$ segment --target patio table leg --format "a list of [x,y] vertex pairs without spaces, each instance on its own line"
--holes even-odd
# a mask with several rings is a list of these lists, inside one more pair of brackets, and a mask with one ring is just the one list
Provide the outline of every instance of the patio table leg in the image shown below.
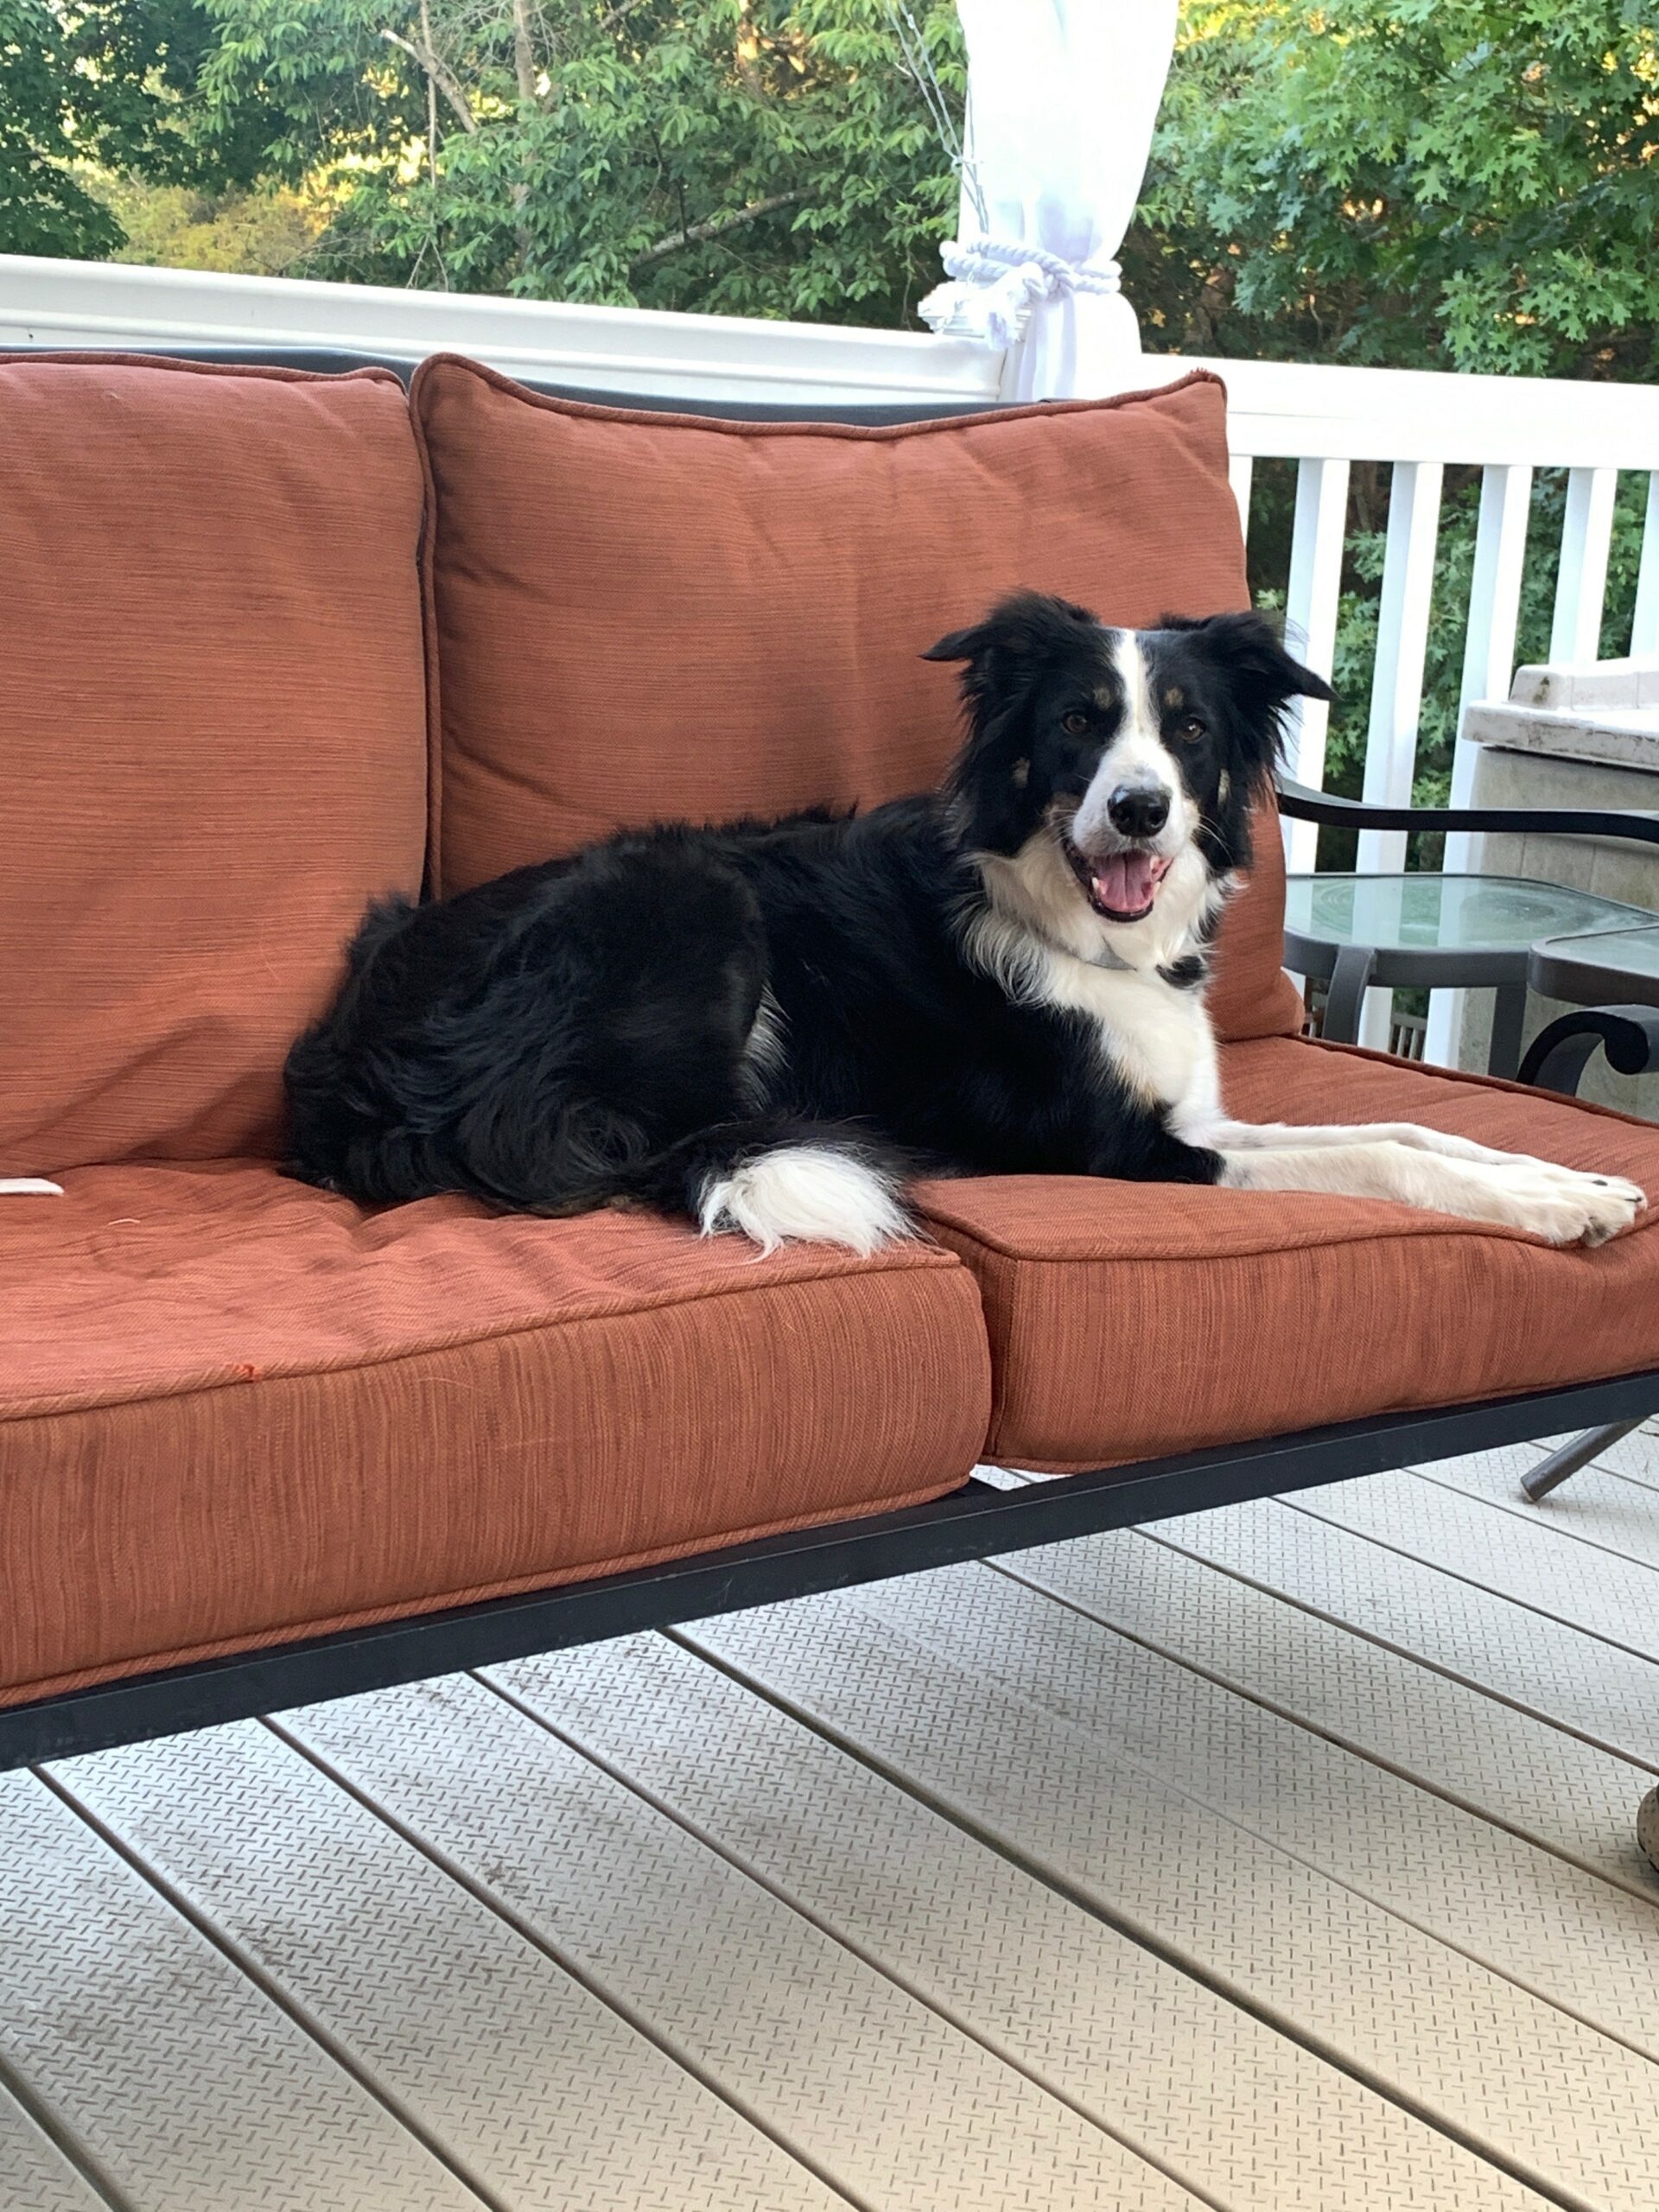
[[1492,1076],[1514,1081],[1519,1073],[1528,989],[1523,982],[1496,988],[1487,1072]]
[[1338,946],[1328,985],[1320,1034],[1327,1040],[1352,1045],[1357,1043],[1365,995],[1376,961],[1375,948],[1353,944]]
[[1606,1449],[1641,1426],[1639,1418],[1592,1429],[1573,1439],[1547,1458],[1521,1484],[1525,1495],[1536,1503]]

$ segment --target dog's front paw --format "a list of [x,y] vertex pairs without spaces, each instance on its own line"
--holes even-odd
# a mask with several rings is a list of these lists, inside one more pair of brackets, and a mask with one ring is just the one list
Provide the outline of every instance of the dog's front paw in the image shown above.
[[1643,1188],[1628,1179],[1586,1173],[1535,1160],[1518,1160],[1512,1167],[1501,1171],[1510,1196],[1517,1207],[1512,1224],[1536,1233],[1553,1244],[1600,1245],[1630,1227],[1649,1202]]
[[1582,1241],[1590,1245],[1602,1243],[1630,1227],[1649,1203],[1644,1188],[1624,1178],[1592,1176],[1586,1179],[1598,1193]]

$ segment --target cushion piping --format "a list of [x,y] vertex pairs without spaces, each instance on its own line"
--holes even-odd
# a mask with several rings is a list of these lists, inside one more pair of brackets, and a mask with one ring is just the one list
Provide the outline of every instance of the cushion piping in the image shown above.
[[345,372],[309,371],[270,364],[210,362],[176,356],[152,355],[112,349],[25,352],[0,348],[0,363],[21,365],[62,365],[166,370],[201,376],[248,378],[278,382],[334,384],[367,380],[401,385],[402,381],[391,368],[372,363]]
[[778,1282],[723,1285],[706,1289],[667,1288],[643,1295],[590,1300],[585,1306],[397,1346],[377,1355],[244,1366],[221,1376],[182,1379],[176,1384],[58,1394],[39,1399],[0,1402],[0,1424],[111,1407],[195,1397],[261,1382],[378,1370],[480,1344],[507,1342],[550,1332],[732,1298],[747,1299],[823,1282],[854,1281],[865,1276],[936,1272],[949,1277],[959,1274],[974,1285],[971,1270],[944,1247],[913,1243],[895,1249],[893,1262],[850,1260],[828,1263]]
[[781,1535],[899,1510],[933,1501],[963,1485],[972,1466],[916,1490],[850,1505],[845,1503],[636,1553],[618,1554],[570,1567],[387,1601],[375,1606],[167,1649],[16,1684],[0,1684],[0,1711],[99,1683],[249,1651],[260,1651],[315,1637],[542,1590],[551,1590]]
[[[1109,1252],[1076,1252],[1004,1244],[935,1209],[925,1217],[984,1252],[1022,1264],[1110,1266],[1151,1262],[1160,1266],[1182,1265],[1214,1266],[1217,1262],[1272,1257],[1282,1253],[1440,1237],[1460,1238],[1470,1236],[1533,1244],[1545,1249],[1577,1249],[1548,1245],[1533,1232],[1508,1225],[1433,1214],[1432,1210],[1395,1206],[1390,1200],[1348,1201],[1383,1205],[1412,1217],[1405,1225],[1324,1236],[1305,1234],[1200,1253],[1154,1251],[1142,1248]],[[1659,1217],[1651,1205],[1634,1225],[1610,1242],[1624,1243],[1655,1225]],[[1338,1193],[1318,1193],[1323,1198],[1341,1197]]]
[[[1428,1405],[1410,1400],[1368,1409],[1363,1415],[1351,1416],[1351,1423],[1363,1428],[1395,1413],[1424,1414],[1511,1397],[1525,1397],[1548,1388],[1567,1388],[1654,1371],[1641,1368],[1620,1368],[1575,1376],[1572,1385],[1547,1386],[1535,1385],[1496,1393],[1489,1389],[1469,1389]],[[1142,1462],[1137,1459],[1114,1460],[1096,1457],[1063,1460],[1014,1453],[1005,1459],[999,1458],[1002,1415],[1000,1406],[994,1417],[986,1447],[988,1464],[1059,1476],[1128,1470]],[[1184,1456],[1194,1451],[1246,1448],[1253,1444],[1274,1440],[1269,1437],[1248,1434],[1235,1438],[1225,1438],[1208,1446],[1182,1445],[1178,1454],[1155,1454],[1154,1459]]]
[[822,437],[882,442],[938,433],[955,433],[1031,418],[1108,410],[1166,397],[1195,385],[1214,385],[1226,396],[1225,381],[1211,370],[1195,368],[1171,382],[1098,398],[1043,401],[1007,407],[991,407],[977,413],[880,425],[800,421],[751,421],[607,405],[534,391],[500,372],[458,353],[440,353],[425,358],[416,371],[410,387],[410,402],[417,426],[423,424],[421,399],[429,378],[443,368],[461,368],[501,393],[539,410],[595,421],[701,431],[740,437]]
[[420,468],[423,488],[423,511],[417,558],[417,575],[420,591],[425,684],[427,795],[427,826],[422,892],[423,900],[442,898],[442,746],[440,643],[436,591],[438,512],[434,473],[421,419],[410,408],[408,416]]
[[[1616,1121],[1650,1133],[1656,1125],[1644,1118],[1607,1105],[1549,1090],[1511,1078],[1498,1077],[1476,1071],[1443,1068],[1401,1060],[1397,1056],[1370,1048],[1322,1038],[1302,1037],[1294,1040],[1331,1053],[1428,1075],[1433,1078],[1501,1092]],[[1240,1039],[1241,1044],[1274,1039]]]

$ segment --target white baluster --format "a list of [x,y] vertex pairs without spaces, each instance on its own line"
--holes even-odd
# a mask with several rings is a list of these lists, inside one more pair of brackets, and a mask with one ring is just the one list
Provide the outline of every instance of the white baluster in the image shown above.
[[1233,453],[1229,461],[1229,480],[1237,505],[1242,535],[1248,543],[1254,463],[1253,458],[1248,454]]
[[[1300,461],[1286,618],[1294,645],[1309,666],[1327,677],[1332,673],[1338,615],[1350,467],[1346,460],[1304,459]],[[1324,702],[1294,701],[1287,725],[1286,753],[1292,778],[1314,788],[1322,787],[1329,710]],[[1287,867],[1297,872],[1312,871],[1317,856],[1317,826],[1287,821],[1284,823]]]
[[[1442,463],[1400,461],[1392,469],[1389,521],[1362,795],[1374,804],[1409,805],[1414,771],[1443,479]],[[1358,872],[1396,874],[1405,868],[1407,836],[1404,831],[1362,831],[1358,842]],[[1367,993],[1360,1041],[1386,1051],[1390,1035],[1392,992],[1382,988]]]
[[1617,470],[1611,467],[1570,468],[1550,649],[1551,662],[1594,661],[1598,657],[1618,479]]
[[1641,558],[1630,652],[1633,655],[1649,655],[1659,652],[1659,470],[1649,474]]
[[[1530,512],[1533,471],[1529,466],[1492,464],[1484,470],[1459,709],[1459,734],[1455,742],[1450,803],[1454,808],[1471,805],[1478,748],[1461,735],[1462,714],[1471,702],[1507,698],[1514,674],[1516,634]],[[1437,990],[1431,997],[1424,1057],[1433,1065],[1453,1065],[1463,1020],[1464,993]],[[1452,833],[1446,839],[1443,866],[1446,873],[1467,873],[1472,858],[1472,840],[1467,833]]]
[[[1516,635],[1529,520],[1533,471],[1526,465],[1492,465],[1484,471],[1459,711],[1460,726],[1464,709],[1474,701],[1507,699],[1514,673]],[[1451,804],[1463,807],[1471,804],[1478,747],[1459,735],[1454,753]],[[1471,845],[1465,833],[1447,838],[1446,868],[1467,868]]]
[[[1363,798],[1375,804],[1409,805],[1415,762],[1443,479],[1440,462],[1401,462],[1393,467],[1387,541],[1364,770]],[[1397,873],[1405,866],[1407,838],[1404,831],[1364,831],[1360,836],[1358,868],[1364,873]]]

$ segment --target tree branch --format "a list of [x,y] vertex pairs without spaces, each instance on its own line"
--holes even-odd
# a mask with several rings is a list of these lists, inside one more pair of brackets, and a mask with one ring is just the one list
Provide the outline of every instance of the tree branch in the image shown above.
[[530,12],[530,0],[512,0],[515,71],[520,107],[527,109],[534,105],[536,96],[534,47]]
[[466,93],[442,60],[429,48],[423,49],[389,28],[382,28],[379,36],[411,56],[426,73],[429,82],[440,88],[465,130],[469,133],[476,132],[480,127]]
[[620,0],[620,3],[613,8],[594,25],[594,35],[601,35],[614,29],[645,3],[645,0]]
[[805,190],[793,190],[758,200],[741,209],[685,228],[668,235],[636,257],[630,264],[631,275],[689,245],[705,242],[745,226],[779,209],[802,202],[807,196]]
[[[437,182],[439,142],[438,131],[437,88],[434,77],[426,73],[428,131],[429,182],[435,192]],[[432,48],[432,33],[429,0],[421,0],[421,20],[423,38],[429,50]]]

